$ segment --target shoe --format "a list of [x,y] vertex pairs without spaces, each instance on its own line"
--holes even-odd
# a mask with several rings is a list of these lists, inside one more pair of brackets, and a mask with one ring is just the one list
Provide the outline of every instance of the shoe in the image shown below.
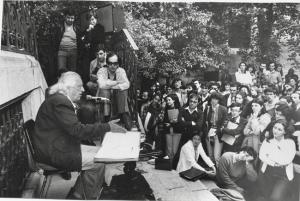
[[71,172],[64,172],[60,174],[62,178],[66,180],[70,180],[72,176],[71,177]]

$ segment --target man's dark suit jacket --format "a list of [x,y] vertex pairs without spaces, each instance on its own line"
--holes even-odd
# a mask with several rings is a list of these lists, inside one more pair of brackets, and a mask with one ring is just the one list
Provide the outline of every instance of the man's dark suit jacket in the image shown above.
[[[194,133],[196,133],[200,134],[201,130],[202,130],[203,118],[203,113],[201,109],[197,108],[197,111],[193,111],[192,115],[187,108],[182,108],[184,109],[180,109],[178,117],[178,122],[183,135],[182,137],[183,141],[183,143],[185,143],[192,137]],[[196,122],[195,123],[195,125],[192,125],[192,121]]]
[[33,144],[36,151],[36,156],[38,161],[51,165],[60,169],[69,170],[67,171],[81,170],[82,160],[80,144],[81,140],[94,139],[99,139],[103,138],[105,133],[110,130],[109,124],[103,124],[99,123],[93,124],[84,124],[80,123],[75,112],[75,110],[70,100],[64,95],[58,93],[48,97],[42,104],[39,109],[36,119],[35,127],[35,131],[33,135]]

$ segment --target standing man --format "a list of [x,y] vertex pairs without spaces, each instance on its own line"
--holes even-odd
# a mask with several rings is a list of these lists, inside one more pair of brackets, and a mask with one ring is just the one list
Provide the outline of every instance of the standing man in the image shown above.
[[63,69],[67,69],[71,71],[76,71],[77,69],[77,51],[79,36],[77,28],[75,28],[74,24],[75,16],[74,12],[68,9],[65,13],[65,17],[64,24],[63,24],[59,26],[56,34],[57,38],[58,64],[58,70]]
[[126,74],[125,70],[119,66],[119,60],[118,56],[114,53],[108,53],[106,61],[108,67],[103,68],[99,69],[97,74],[98,80],[97,79],[99,88],[97,94],[97,96],[105,97],[111,100],[111,105],[107,104],[105,105],[104,110],[105,121],[108,121],[112,115],[118,114],[125,125],[125,128],[129,130],[131,129],[131,121],[129,115],[129,109],[127,100],[128,94],[128,89],[130,85],[129,81]]
[[49,96],[42,104],[39,109],[36,119],[35,128],[33,136],[33,143],[36,150],[37,161],[50,165],[61,170],[70,171],[81,171],[80,175],[77,179],[74,186],[69,193],[67,199],[98,199],[102,185],[104,181],[105,164],[101,163],[94,163],[94,157],[98,151],[99,147],[82,145],[80,144],[81,140],[100,140],[104,138],[105,133],[109,131],[126,133],[125,129],[111,122],[107,123],[82,124],[78,119],[76,114],[77,110],[76,102],[80,100],[81,95],[84,91],[82,81],[79,75],[74,72],[67,72],[62,74],[57,83],[49,89]]
[[195,79],[194,78],[193,83],[195,86],[197,90],[197,96],[198,94],[200,98],[201,90],[201,85],[199,81],[200,80]]
[[279,72],[277,70],[276,72],[276,67],[274,62],[271,62],[269,65],[269,69],[270,71],[267,77],[267,81],[269,85],[275,85],[276,90],[278,91],[282,84],[282,78]]
[[231,104],[235,102],[235,97],[238,91],[238,87],[237,83],[231,83],[230,86],[230,93],[225,95],[224,97],[223,95],[223,105],[227,107],[228,109],[231,105]]
[[263,83],[265,83],[270,72],[267,70],[267,66],[265,62],[262,62],[259,67],[257,75],[257,83],[260,87],[262,84]]

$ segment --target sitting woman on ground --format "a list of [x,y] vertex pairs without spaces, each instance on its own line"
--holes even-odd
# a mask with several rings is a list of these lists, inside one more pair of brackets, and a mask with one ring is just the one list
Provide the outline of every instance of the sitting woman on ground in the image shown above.
[[[201,142],[201,138],[199,134],[194,134],[190,139],[190,140],[183,145],[180,152],[180,156],[178,164],[176,169],[179,173],[180,172],[187,170],[193,167],[200,170],[204,171],[210,175],[215,175],[216,173],[216,169],[213,162],[211,160],[206,154],[204,150]],[[205,163],[205,166],[208,166],[208,168],[205,168],[201,166],[198,162],[199,156],[201,156],[201,157]]]
[[292,162],[295,156],[296,152],[296,148],[295,144],[293,140],[288,138],[287,126],[286,122],[282,120],[278,120],[272,128],[272,132],[270,132],[270,136],[264,140],[260,149],[259,156],[260,161],[261,159],[262,165],[258,179],[259,189],[261,192],[261,194],[265,199],[273,201],[279,201],[286,200],[288,191],[291,187],[292,181],[294,177],[293,166]]
[[250,115],[248,118],[248,122],[244,129],[244,135],[245,137],[241,147],[248,146],[252,147],[257,153],[259,150],[260,144],[261,144],[260,140],[260,136],[262,133],[264,131],[271,121],[271,117],[265,110],[263,101],[256,99],[254,99],[251,104],[251,108],[252,110]]

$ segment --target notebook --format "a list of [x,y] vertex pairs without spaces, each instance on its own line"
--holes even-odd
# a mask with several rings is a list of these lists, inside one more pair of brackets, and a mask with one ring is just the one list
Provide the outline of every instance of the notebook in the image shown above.
[[[223,134],[221,140],[229,145],[233,145],[235,141],[240,135],[233,136],[228,134]],[[227,125],[227,128],[230,129],[236,129],[238,126],[238,124],[234,123],[230,121],[229,121]]]
[[168,113],[169,121],[177,119],[175,120],[177,120],[179,112],[179,110],[177,109],[171,109],[167,111]]
[[192,181],[195,181],[199,179],[204,177],[206,174],[205,172],[196,168],[192,167],[191,168],[185,171],[183,171],[179,173],[180,177],[184,178],[185,179]]
[[140,148],[140,132],[126,132],[126,134],[122,133],[107,132],[104,138],[100,148],[96,155],[95,154],[94,161],[97,162],[117,162],[134,161],[138,161]]

